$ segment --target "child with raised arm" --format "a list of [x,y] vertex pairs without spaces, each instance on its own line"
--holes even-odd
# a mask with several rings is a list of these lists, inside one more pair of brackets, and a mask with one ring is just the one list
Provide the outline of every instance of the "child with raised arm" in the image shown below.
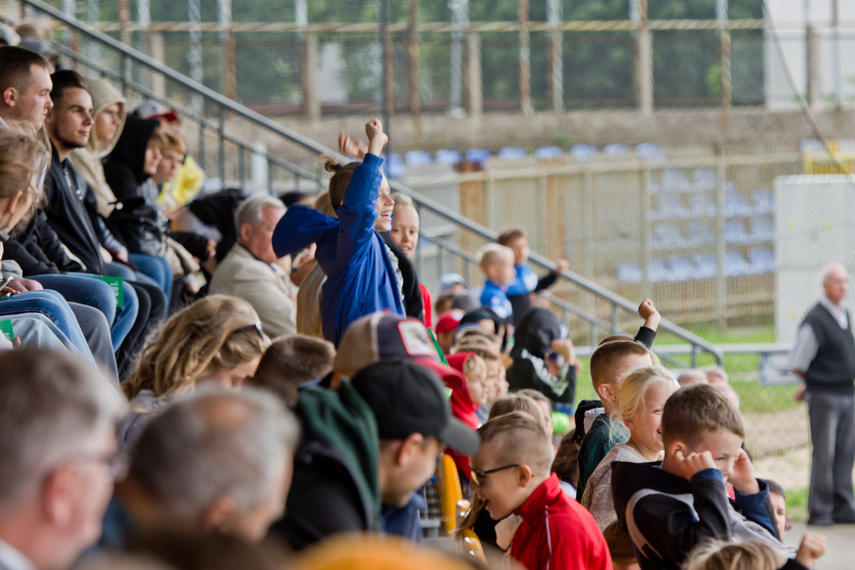
[[[731,542],[760,540],[791,557],[796,553],[781,544],[772,515],[767,482],[755,478],[751,461],[741,447],[745,431],[740,413],[717,389],[707,384],[684,386],[670,397],[664,407],[661,426],[665,455],[661,468],[650,464],[617,462],[613,464],[612,484],[619,527],[629,532],[637,559],[642,569],[679,569],[693,548],[705,539],[719,539]],[[731,504],[726,487],[728,482],[734,486],[735,498]]]
[[328,278],[322,287],[322,325],[324,337],[337,346],[350,323],[362,316],[384,309],[394,314],[404,315],[402,286],[403,280],[396,258],[375,229],[375,220],[382,231],[391,230],[394,203],[390,195],[388,184],[380,169],[383,161],[379,156],[388,139],[379,120],[374,119],[365,125],[369,149],[362,163],[339,164],[334,161],[327,162],[326,169],[334,173],[329,186],[330,200],[338,216],[337,220],[303,205],[292,206],[280,220],[272,238],[274,250],[280,258],[317,242],[316,258]]

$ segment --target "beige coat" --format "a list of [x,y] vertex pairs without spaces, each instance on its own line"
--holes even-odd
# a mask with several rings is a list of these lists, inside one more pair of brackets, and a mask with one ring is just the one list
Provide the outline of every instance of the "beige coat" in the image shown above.
[[237,243],[218,266],[211,281],[210,292],[230,295],[244,299],[251,304],[259,316],[265,333],[272,338],[280,335],[296,333],[296,299],[297,287],[283,270],[277,266],[272,266],[257,259],[242,245]]

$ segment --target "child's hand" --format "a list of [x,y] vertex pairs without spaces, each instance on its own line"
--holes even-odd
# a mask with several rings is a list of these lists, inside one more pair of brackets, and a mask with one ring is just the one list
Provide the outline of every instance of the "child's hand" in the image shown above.
[[825,553],[827,541],[826,536],[812,533],[806,533],[803,538],[795,558],[795,560],[807,568],[813,568],[818,560]]
[[675,454],[675,460],[684,477],[689,480],[697,473],[704,470],[717,467],[710,451],[704,451],[700,453],[693,452],[686,456],[678,449]]
[[575,362],[575,350],[572,341],[568,339],[556,339],[551,342],[551,347],[553,351],[561,355],[564,359],[566,363],[573,365]]
[[379,156],[388,141],[388,136],[383,131],[382,123],[378,119],[374,119],[366,124],[365,129],[366,134],[369,140],[368,147],[368,153],[374,154]]
[[735,490],[744,495],[758,493],[760,490],[759,484],[754,475],[753,466],[745,450],[740,450],[739,454],[734,464],[733,470],[728,480],[734,487]]
[[569,267],[569,262],[564,259],[560,259],[556,261],[556,268],[553,273],[559,274],[568,269]]
[[658,327],[661,319],[661,316],[652,301],[648,297],[638,306],[638,313],[641,318],[644,319],[644,326],[655,331]]
[[338,139],[339,151],[347,156],[362,159],[367,151],[367,147],[364,142],[358,139],[351,138],[348,132],[343,131],[339,133]]

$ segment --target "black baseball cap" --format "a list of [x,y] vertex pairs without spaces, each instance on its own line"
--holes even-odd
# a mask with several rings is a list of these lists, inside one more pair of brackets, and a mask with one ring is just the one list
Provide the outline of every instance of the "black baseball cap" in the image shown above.
[[463,455],[476,454],[480,446],[480,438],[477,432],[452,416],[450,406],[438,375],[428,367],[405,359],[385,359],[361,369],[351,380],[353,386],[373,411],[377,422],[378,434],[381,439],[403,439],[416,432],[428,437],[433,436]]

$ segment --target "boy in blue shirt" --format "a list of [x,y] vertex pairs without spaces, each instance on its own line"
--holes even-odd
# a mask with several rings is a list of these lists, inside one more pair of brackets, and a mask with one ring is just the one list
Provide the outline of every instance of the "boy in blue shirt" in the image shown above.
[[485,283],[480,298],[481,305],[491,308],[500,318],[509,319],[513,312],[511,304],[506,294],[508,286],[513,280],[515,276],[513,251],[509,248],[492,242],[479,249],[476,255],[479,265],[485,276]]
[[497,238],[497,243],[508,247],[513,251],[514,257],[515,277],[509,285],[506,293],[512,307],[513,316],[514,327],[531,307],[532,302],[531,297],[532,293],[544,290],[552,286],[560,274],[570,266],[565,259],[558,259],[556,269],[539,279],[528,264],[528,260],[530,251],[528,235],[525,229],[514,225],[502,231]]
[[344,165],[331,161],[326,164],[326,169],[334,173],[329,186],[330,201],[336,209],[338,221],[306,206],[296,205],[289,208],[278,224],[272,239],[274,250],[280,258],[317,242],[316,259],[328,278],[322,287],[321,313],[324,337],[337,346],[350,323],[362,316],[384,309],[394,314],[404,315],[402,288],[403,280],[394,255],[375,229],[388,232],[391,228],[394,203],[390,195],[388,183],[380,170],[383,160],[379,156],[388,139],[379,120],[374,119],[365,125],[369,143],[363,162]]

